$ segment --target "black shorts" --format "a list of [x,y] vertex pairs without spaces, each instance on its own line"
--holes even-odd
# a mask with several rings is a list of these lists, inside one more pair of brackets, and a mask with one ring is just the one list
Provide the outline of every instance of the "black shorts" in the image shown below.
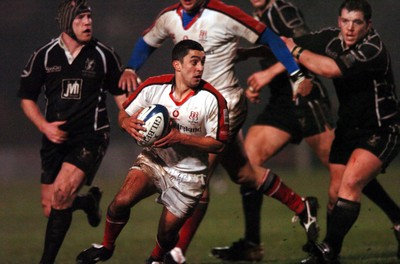
[[285,105],[278,102],[274,103],[269,103],[261,114],[257,118],[254,124],[257,125],[267,125],[275,127],[284,131],[290,134],[292,138],[291,143],[298,144],[305,138],[322,133],[326,130],[326,127],[334,128],[334,122],[329,101],[321,99],[322,100],[313,100],[303,101],[300,105],[294,106],[295,102],[291,105]]
[[387,167],[394,158],[396,157],[400,150],[400,133],[398,128],[376,131],[378,130],[369,130],[349,129],[338,126],[335,131],[335,138],[332,144],[330,153],[329,162],[335,164],[341,164],[346,165],[353,151],[358,148],[364,149],[372,153],[382,161],[382,172],[384,172]]
[[88,134],[79,135],[68,139],[67,142],[60,144],[54,144],[45,137],[43,137],[42,142],[41,155],[42,167],[41,184],[52,184],[55,180],[64,162],[70,163],[85,172],[86,178],[85,185],[90,185],[99,167],[108,147],[110,133],[102,131]]

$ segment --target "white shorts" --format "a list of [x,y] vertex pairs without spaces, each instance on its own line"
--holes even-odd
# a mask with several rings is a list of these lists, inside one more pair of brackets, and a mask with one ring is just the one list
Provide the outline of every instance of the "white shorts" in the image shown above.
[[240,87],[229,89],[229,92],[221,92],[227,102],[229,113],[229,123],[230,129],[229,136],[231,142],[236,136],[236,135],[240,130],[244,123],[246,119],[247,111],[247,103],[244,89]]
[[134,165],[130,169],[137,169],[141,170],[153,179],[153,183],[157,188],[160,194],[156,201],[164,206],[173,214],[179,218],[189,217],[198,203],[205,189],[207,172],[197,173],[191,173],[179,171],[162,165],[152,157],[141,153],[138,157]]

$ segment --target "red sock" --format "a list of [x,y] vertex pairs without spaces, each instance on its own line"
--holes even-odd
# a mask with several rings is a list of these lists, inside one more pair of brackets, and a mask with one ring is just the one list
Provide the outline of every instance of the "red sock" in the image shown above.
[[157,240],[156,239],[156,244],[151,254],[151,258],[156,261],[158,261],[163,260],[163,259],[165,255],[168,251],[161,248]]
[[104,233],[102,245],[108,249],[113,250],[114,248],[115,241],[124,227],[128,220],[124,221],[114,221],[112,220],[107,216],[106,220]]
[[180,231],[180,238],[176,246],[177,247],[179,247],[182,251],[184,255],[185,255],[188,248],[200,224],[206,213],[208,206],[208,201],[200,201],[200,202],[197,206],[191,217],[188,218],[185,222]]
[[276,199],[287,206],[288,208],[296,213],[296,215],[300,214],[304,209],[304,203],[301,196],[300,196],[282,182],[279,176],[270,172],[272,173],[269,173],[268,177],[274,177],[270,185],[265,193],[267,195]]

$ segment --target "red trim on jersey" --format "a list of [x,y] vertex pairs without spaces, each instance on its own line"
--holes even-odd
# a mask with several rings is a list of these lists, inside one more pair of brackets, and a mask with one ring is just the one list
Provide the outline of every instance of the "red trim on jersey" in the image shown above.
[[180,106],[188,100],[188,99],[196,93],[194,92],[196,91],[192,90],[180,101],[179,102],[175,100],[175,99],[173,95],[174,90],[175,90],[173,86],[172,88],[169,95],[172,101],[178,106]]
[[123,108],[126,109],[130,104],[138,95],[142,90],[148,86],[156,84],[163,84],[172,83],[174,79],[174,74],[166,74],[164,75],[163,75],[151,77],[147,79],[139,85],[139,86],[128,98],[123,104]]
[[175,10],[176,9],[180,6],[180,3],[177,3],[173,5],[166,8],[161,11],[151,25],[146,29],[144,31],[142,34],[142,36],[146,35],[154,26],[158,18],[164,14],[164,13]]
[[[210,0],[205,3],[204,7],[199,9],[199,13],[184,29],[188,29],[201,15],[204,9],[209,9],[218,12],[222,13],[239,22],[243,24],[259,35],[266,29],[266,25],[258,21],[248,14],[239,8],[235,6],[226,4],[219,0]],[[158,18],[165,13],[170,11],[177,10],[176,12],[182,17],[181,11],[182,7],[180,3],[177,3],[162,10],[157,17],[153,22],[151,26],[146,29],[143,33],[142,36],[146,35],[154,26]]]
[[229,135],[229,120],[226,120],[229,118],[227,104],[226,100],[218,90],[210,84],[209,83],[204,81],[204,84],[202,85],[203,89],[208,91],[216,97],[218,104],[218,130],[216,134],[217,140],[225,142],[228,141]]
[[228,5],[219,0],[210,0],[206,7],[207,8],[214,11],[222,13],[239,22],[243,24],[255,32],[259,35],[266,29],[266,25],[258,21],[238,7],[232,5]]

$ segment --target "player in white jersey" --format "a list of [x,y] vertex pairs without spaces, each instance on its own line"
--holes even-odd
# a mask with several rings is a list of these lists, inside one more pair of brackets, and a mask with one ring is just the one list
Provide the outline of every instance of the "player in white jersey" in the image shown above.
[[[137,41],[131,57],[119,83],[121,88],[131,90],[137,87],[137,72],[154,50],[161,46],[166,39],[170,38],[175,42],[185,39],[193,39],[202,44],[207,55],[203,78],[219,90],[227,101],[229,112],[230,140],[222,154],[218,160],[227,171],[233,181],[240,184],[255,184],[257,189],[261,192],[277,199],[289,207],[297,216],[305,212],[310,203],[281,183],[280,178],[269,170],[251,165],[244,150],[242,136],[240,130],[245,120],[247,110],[245,94],[234,74],[234,63],[239,40],[243,38],[251,43],[257,43],[269,46],[276,56],[285,66],[295,84],[294,97],[299,93],[304,96],[311,86],[310,82],[306,81],[303,74],[280,38],[263,24],[236,7],[227,5],[218,0],[181,0],[180,2],[163,10],[152,25],[144,32],[143,37]],[[177,246],[185,252],[206,211],[208,204],[208,191],[206,191],[194,214],[186,223],[181,231],[180,240]],[[210,171],[211,173],[217,164],[217,155],[210,154]],[[316,203],[312,202],[312,213],[316,212]],[[316,224],[312,224],[310,229],[317,230]],[[276,192],[273,191],[276,186],[280,186]],[[304,214],[303,220],[308,217]],[[314,215],[308,215],[314,219]]]
[[115,245],[115,241],[129,219],[131,208],[143,199],[159,192],[158,202],[164,206],[160,219],[157,235],[157,243],[159,250],[156,254],[152,254],[148,262],[158,261],[162,262],[167,252],[173,248],[178,240],[180,228],[193,211],[199,201],[206,186],[208,169],[208,153],[218,153],[223,150],[228,136],[229,126],[226,102],[222,95],[208,83],[201,79],[204,67],[205,55],[203,47],[198,43],[192,40],[184,40],[176,44],[172,52],[172,64],[176,74],[165,75],[149,78],[124,102],[124,109],[119,112],[119,123],[122,129],[138,141],[144,136],[139,133],[143,128],[144,121],[138,119],[138,115],[142,109],[152,104],[162,104],[167,108],[172,121],[169,134],[156,141],[151,147],[145,147],[139,155],[126,177],[125,181],[108,208],[102,245],[95,245],[79,254],[77,258],[77,263],[94,263],[107,260],[112,256]]

